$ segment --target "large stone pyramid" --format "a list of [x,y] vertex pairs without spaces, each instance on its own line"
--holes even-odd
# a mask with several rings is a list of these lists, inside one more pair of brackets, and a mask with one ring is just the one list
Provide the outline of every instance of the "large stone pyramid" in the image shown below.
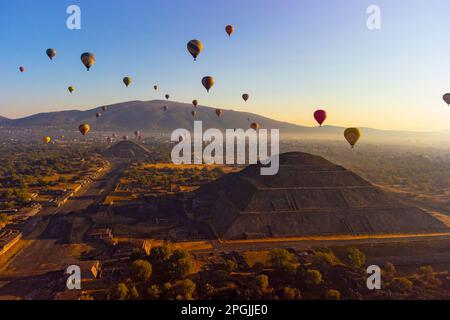
[[225,239],[234,239],[268,237],[284,237],[317,235],[410,233],[448,231],[444,224],[417,207],[407,207],[354,173],[330,162],[321,157],[299,152],[280,154],[280,169],[276,176],[260,176],[260,165],[252,165],[240,172],[226,175],[221,178],[198,189],[192,203],[192,211],[195,219],[200,220],[212,236]]
[[143,158],[147,157],[151,152],[143,146],[134,142],[130,141],[120,141],[107,149],[103,152],[103,156],[111,158],[121,158],[126,159]]

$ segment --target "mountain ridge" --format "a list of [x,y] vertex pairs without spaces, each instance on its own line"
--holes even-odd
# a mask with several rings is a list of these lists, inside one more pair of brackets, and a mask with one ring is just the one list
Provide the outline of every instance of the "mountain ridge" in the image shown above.
[[[178,128],[193,129],[193,120],[202,120],[204,129],[213,128],[225,129],[240,128],[248,128],[251,122],[258,122],[262,128],[270,129],[274,128],[279,129],[281,134],[301,134],[316,135],[320,137],[330,136],[334,137],[341,136],[345,128],[337,126],[309,127],[272,119],[254,113],[229,109],[221,109],[224,111],[220,118],[215,114],[216,108],[205,106],[194,108],[192,104],[162,100],[143,101],[135,100],[101,106],[87,110],[69,110],[40,113],[17,119],[10,119],[0,116],[0,122],[3,126],[20,128],[39,127],[66,129],[72,130],[82,123],[89,123],[97,131],[131,131],[138,130],[144,133],[149,132],[156,132],[169,133]],[[436,132],[425,132],[386,130],[363,127],[359,127],[366,136],[380,136],[390,138],[412,138],[416,136],[433,138],[442,133],[450,133],[450,131]],[[101,112],[101,117],[97,119],[95,115]],[[196,111],[195,117],[190,113],[194,110]],[[166,111],[162,108],[165,106],[169,107]],[[107,110],[103,111],[104,106]]]

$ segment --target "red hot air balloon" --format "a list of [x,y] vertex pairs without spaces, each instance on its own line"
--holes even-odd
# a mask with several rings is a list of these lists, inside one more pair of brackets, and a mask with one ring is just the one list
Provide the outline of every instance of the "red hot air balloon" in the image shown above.
[[20,65],[19,70],[22,74],[25,70],[26,69],[22,66],[21,67]]
[[259,129],[260,125],[258,123],[254,122],[255,123],[251,123],[250,127],[254,130],[255,130]]
[[314,117],[315,119],[319,124],[321,127],[322,125],[326,119],[327,118],[327,114],[325,110],[320,110],[320,109],[314,112]]

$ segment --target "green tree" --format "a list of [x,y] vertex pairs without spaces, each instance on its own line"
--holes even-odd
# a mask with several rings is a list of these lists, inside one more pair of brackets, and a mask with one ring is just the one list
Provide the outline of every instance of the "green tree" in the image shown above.
[[391,284],[392,289],[396,291],[403,292],[412,290],[413,284],[409,279],[402,277],[400,278],[396,278]]
[[262,290],[266,290],[269,286],[269,277],[266,275],[259,275],[255,277],[256,283],[256,285]]
[[312,288],[316,288],[317,287],[323,282],[322,273],[321,275],[320,271],[312,269],[310,269],[306,271],[305,278],[305,283],[308,287]]
[[393,263],[389,262],[386,262],[383,268],[383,270],[387,276],[392,277],[394,277],[396,274],[396,269]]
[[224,270],[228,272],[229,273],[231,273],[237,270],[238,269],[238,265],[234,260],[228,259],[225,262],[224,266]]
[[184,300],[192,300],[196,290],[196,285],[193,281],[189,279],[185,279],[179,286],[179,293]]
[[137,289],[136,290],[136,286],[132,285],[130,289],[129,288],[129,292],[128,299],[131,300],[138,300],[140,296]]
[[338,290],[330,289],[331,290],[327,290],[325,294],[325,298],[328,300],[339,300],[341,299],[341,295],[339,291]]
[[195,272],[196,266],[196,264],[193,258],[183,258],[173,263],[173,269],[175,273],[178,277],[185,277]]
[[285,287],[284,287],[280,295],[280,298],[284,300],[292,300],[301,299],[301,295],[298,289],[297,288]]
[[148,261],[142,260],[137,260],[132,263],[131,268],[131,274],[134,280],[137,281],[146,281],[151,277],[152,271],[152,266]]
[[121,282],[120,282],[110,290],[110,298],[113,300],[125,300],[128,298],[129,292],[128,288],[125,283]]
[[356,248],[350,247],[352,248],[348,248],[347,253],[347,258],[350,266],[354,268],[360,268],[365,264],[366,258],[365,254],[358,249]]
[[173,263],[174,262],[178,261],[182,259],[191,258],[191,257],[190,253],[186,250],[182,249],[175,249],[170,257],[170,259]]
[[161,297],[161,291],[158,285],[153,285],[147,289],[147,295],[148,299],[153,300],[159,300]]
[[171,248],[170,250],[169,246],[159,246],[157,247],[153,247],[150,251],[150,259],[152,262],[153,263],[160,263],[165,261],[168,260],[171,255]]

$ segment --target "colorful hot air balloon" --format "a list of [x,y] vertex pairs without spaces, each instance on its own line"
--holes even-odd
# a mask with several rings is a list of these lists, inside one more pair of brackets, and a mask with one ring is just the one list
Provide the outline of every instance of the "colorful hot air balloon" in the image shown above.
[[155,91],[159,88],[157,87],[159,86],[155,85],[153,87]]
[[84,65],[87,69],[89,71],[91,67],[95,64],[96,60],[94,54],[87,52],[86,52],[81,55],[81,60]]
[[218,117],[220,117],[222,115],[223,111],[220,109],[216,109],[215,112]]
[[198,40],[192,40],[188,42],[187,47],[188,50],[193,57],[195,62],[197,59],[197,58],[202,51],[203,49],[203,44]]
[[127,77],[129,76],[123,78],[123,82],[126,86],[127,88],[132,82],[132,81],[131,77]]
[[51,59],[49,60],[53,60],[53,59],[56,55],[56,50],[52,48],[48,49],[46,51],[47,56]]
[[361,135],[360,130],[356,128],[347,128],[344,132],[344,136],[345,138],[352,147],[352,149],[359,139]]
[[43,137],[43,140],[44,144],[49,144],[51,141],[51,137],[47,136]]
[[229,35],[227,36],[231,36],[234,31],[234,27],[231,25],[227,25],[225,29],[227,34]]
[[25,70],[26,69],[22,66],[21,67],[20,65],[19,70],[22,74]]
[[450,93],[446,93],[443,97],[443,99],[447,104],[448,105],[450,106]]
[[327,114],[325,110],[322,110],[320,109],[314,112],[314,117],[317,122],[318,122],[321,127],[322,125],[326,119],[327,118]]
[[170,95],[168,94],[166,94],[165,97],[168,101],[170,97]]
[[249,94],[243,94],[242,97],[245,102],[247,102],[247,101],[249,98]]
[[260,125],[258,123],[254,122],[255,123],[251,123],[250,127],[255,130],[259,129]]
[[213,77],[209,76],[205,76],[202,80],[202,83],[208,93],[209,91],[215,83],[215,81]]
[[69,92],[72,93],[73,93],[75,89],[74,86],[69,86],[68,89]]
[[195,107],[199,106],[198,105],[198,100],[193,100],[192,103],[194,106]]
[[86,136],[90,130],[90,125],[88,124],[82,124],[79,126],[79,130],[83,136]]

